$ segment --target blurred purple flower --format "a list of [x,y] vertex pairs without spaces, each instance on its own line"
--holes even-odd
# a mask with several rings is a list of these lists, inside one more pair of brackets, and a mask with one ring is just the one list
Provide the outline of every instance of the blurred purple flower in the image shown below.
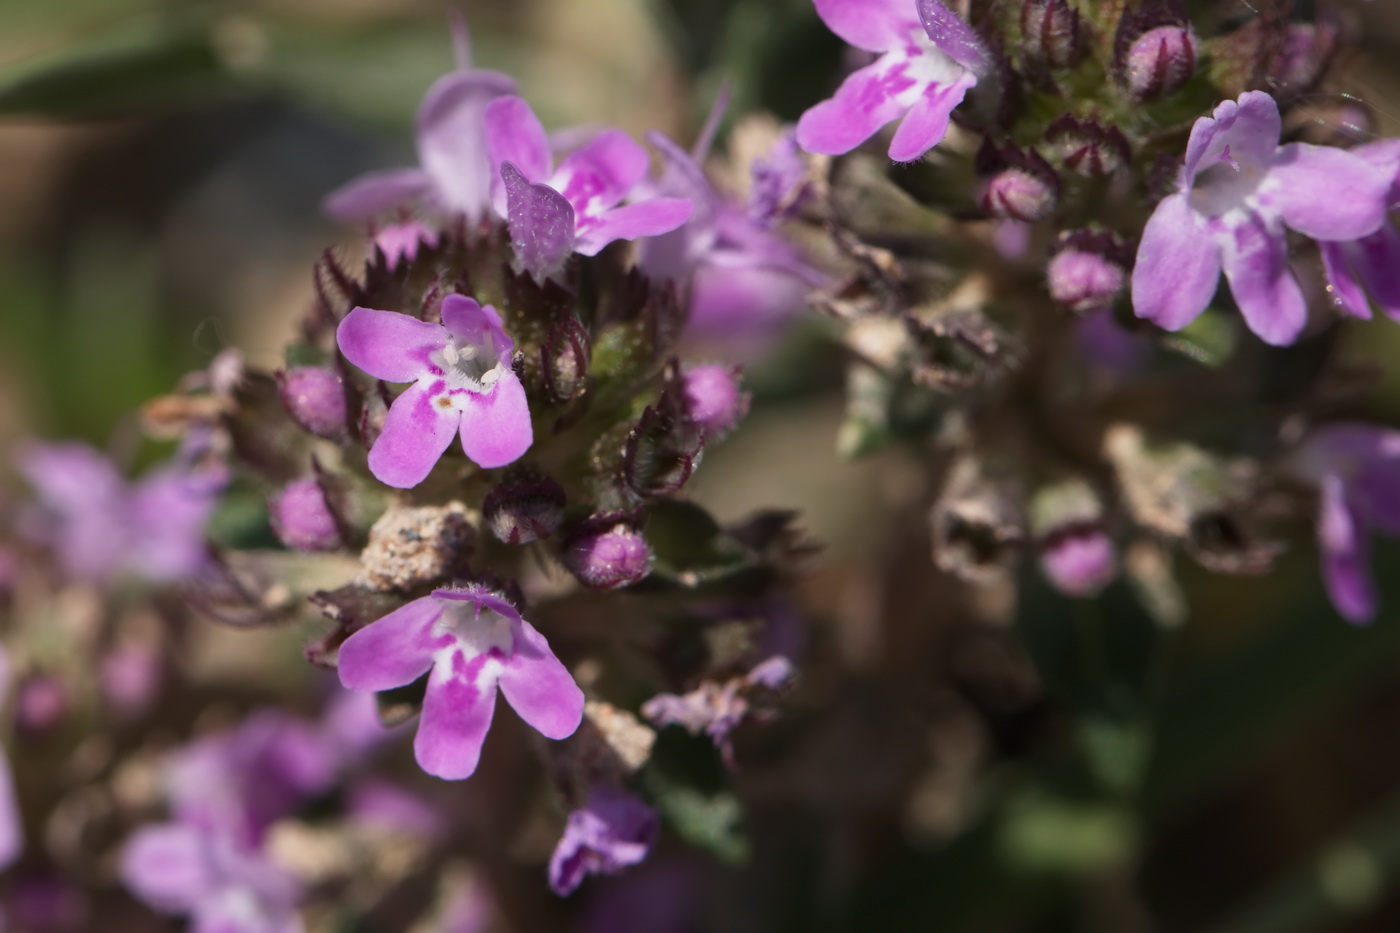
[[317,726],[271,708],[251,715],[234,730],[205,736],[186,746],[171,759],[165,776],[173,814],[180,823],[223,836],[243,848],[256,848],[270,824],[296,811],[310,799],[332,788],[346,761],[340,750]]
[[[502,96],[515,93],[518,86],[509,76],[498,72],[471,68],[464,27],[459,27],[458,45],[459,69],[437,80],[428,91],[417,113],[416,132],[420,167],[374,172],[361,177],[332,192],[323,203],[324,213],[346,224],[361,223],[416,203],[433,214],[462,214],[472,223],[480,219],[489,207],[493,168],[487,154],[482,118],[488,103]],[[379,243],[393,267],[396,260],[389,247],[402,244],[401,231],[391,234],[389,243]]]
[[573,251],[590,257],[615,240],[654,236],[674,230],[690,219],[693,207],[684,197],[653,197],[620,206],[641,184],[648,168],[647,151],[619,130],[602,131],[554,165],[550,141],[540,121],[525,100],[510,95],[491,102],[485,113],[486,140],[492,168],[492,200],[498,214],[508,220],[517,254],[529,272],[541,279],[555,272]]
[[1065,595],[1076,597],[1089,597],[1095,595],[1115,578],[1118,570],[1116,552],[1112,540],[1099,528],[1091,526],[1070,529],[1052,536],[1042,547],[1040,555],[1041,568],[1052,584]]
[[1370,571],[1369,537],[1372,527],[1389,536],[1400,536],[1400,431],[1359,423],[1336,423],[1316,430],[1299,449],[1293,465],[1301,477],[1317,485],[1319,492],[1318,533],[1323,576],[1332,604],[1343,617],[1354,623],[1372,622],[1378,611],[1378,598]]
[[732,430],[748,411],[751,397],[739,387],[739,373],[736,367],[708,364],[688,368],[683,377],[689,416],[703,428],[708,439],[719,439]]
[[677,231],[644,243],[638,256],[642,268],[654,279],[672,278],[681,286],[689,282],[688,327],[692,334],[721,341],[747,355],[757,352],[784,329],[804,306],[807,293],[828,284],[828,277],[805,261],[799,249],[773,229],[782,216],[782,204],[798,195],[777,193],[791,178],[791,171],[783,170],[762,185],[757,175],[748,205],[729,200],[714,188],[700,165],[703,153],[689,154],[659,132],[647,136],[662,156],[663,171],[655,186],[659,192],[688,199],[696,206],[692,219]]
[[659,821],[655,811],[630,792],[608,785],[597,785],[592,790],[584,807],[570,813],[564,832],[549,863],[549,880],[551,888],[561,896],[571,894],[588,874],[614,874],[624,868],[638,864],[646,858],[659,830]]
[[974,32],[937,0],[815,0],[816,11],[831,31],[854,47],[880,55],[875,62],[848,76],[831,99],[819,103],[802,115],[797,127],[797,142],[808,152],[833,155],[848,153],[890,122],[904,117],[889,146],[889,158],[899,162],[915,161],[944,138],[951,112],[977,82],[977,72],[987,67],[987,56]]
[[[1349,314],[1365,319],[1371,318],[1371,299],[1392,319],[1400,320],[1400,234],[1392,223],[1386,221],[1375,232],[1350,242],[1325,241],[1320,244],[1322,257],[1331,292],[1338,307]],[[1385,204],[1389,210],[1400,208],[1400,139],[1385,139],[1348,150],[1378,170],[1390,182]]]
[[376,232],[373,239],[374,246],[384,254],[387,269],[392,272],[402,261],[412,262],[423,245],[434,249],[438,242],[438,234],[422,223],[412,220],[382,226]]
[[504,599],[479,586],[441,589],[409,603],[352,634],[339,649],[339,673],[342,684],[351,690],[382,691],[404,686],[431,672],[414,746],[416,760],[426,772],[450,780],[467,778],[475,771],[494,709],[497,686],[524,721],[550,739],[564,739],[576,730],[582,717],[583,695],[569,673],[551,651],[545,639]]
[[723,683],[704,680],[697,689],[682,695],[664,693],[654,696],[642,705],[641,712],[654,726],[680,725],[693,735],[706,734],[721,751],[727,764],[734,766],[730,736],[734,729],[757,713],[751,698],[757,692],[775,693],[789,689],[794,678],[794,666],[786,657],[774,656],[755,666],[747,675],[733,678]]
[[303,928],[295,907],[302,893],[297,882],[255,850],[241,848],[218,832],[184,823],[168,823],[144,827],[134,834],[123,851],[120,870],[123,883],[136,897],[162,913],[191,916],[195,933],[299,933]]
[[303,477],[288,484],[269,500],[268,509],[271,526],[278,539],[289,548],[304,552],[311,552],[335,550],[343,544],[335,518],[329,507],[321,485],[315,477]]
[[209,565],[204,529],[227,478],[223,470],[190,467],[181,458],[154,469],[129,486],[109,459],[86,444],[30,442],[19,452],[17,467],[37,492],[39,510],[28,517],[25,528],[54,550],[67,573],[80,580],[103,583],[125,572],[155,583],[173,583],[192,577]]
[[[23,822],[16,795],[9,760],[4,747],[0,745],[0,870],[6,868],[17,859],[23,848]],[[0,645],[0,703],[9,692],[13,672],[9,652]]]
[[1307,320],[1306,300],[1289,266],[1285,227],[1321,241],[1351,241],[1375,232],[1384,218],[1389,181],[1362,157],[1340,149],[1299,143],[1280,146],[1281,119],[1276,101],[1265,92],[1251,91],[1217,106],[1212,116],[1198,119],[1193,127],[1176,192],[1161,201],[1144,229],[1132,278],[1132,299],[1136,314],[1172,331],[1185,327],[1205,309],[1214,295],[1222,269],[1249,328],[1268,344],[1285,345],[1297,339]]
[[519,458],[534,440],[525,389],[511,367],[514,343],[505,333],[498,312],[462,295],[449,295],[442,303],[442,324],[429,323],[404,314],[356,307],[339,324],[337,338],[341,351],[349,361],[372,376],[393,383],[413,382],[391,405],[382,432],[369,452],[369,469],[384,484],[406,489],[422,482],[458,433],[466,456],[482,468],[501,467]]

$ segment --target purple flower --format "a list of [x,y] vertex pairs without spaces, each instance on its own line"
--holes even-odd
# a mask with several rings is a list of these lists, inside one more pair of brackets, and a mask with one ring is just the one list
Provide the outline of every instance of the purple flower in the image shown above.
[[[420,106],[416,123],[417,147],[421,167],[374,172],[353,181],[331,193],[322,205],[326,214],[344,223],[361,223],[416,202],[432,213],[465,215],[472,223],[483,217],[489,205],[493,171],[487,155],[482,117],[489,102],[517,90],[514,80],[499,72],[469,68],[465,39],[459,43],[460,68],[433,83]],[[392,267],[397,259],[389,249],[398,242],[396,232],[388,244],[380,242]]]
[[1045,575],[1060,592],[1073,597],[1091,597],[1108,585],[1117,576],[1117,560],[1113,542],[1100,528],[1090,526],[1069,530],[1055,535],[1043,545],[1040,556],[1041,567]]
[[68,575],[87,581],[105,582],[124,572],[158,583],[176,582],[194,576],[208,565],[204,528],[217,503],[217,496],[226,479],[221,470],[195,469],[177,461],[156,468],[129,486],[109,459],[83,443],[33,443],[27,444],[18,457],[19,470],[36,490],[40,509],[29,525],[37,537],[53,548]]
[[342,684],[352,690],[383,691],[408,684],[430,673],[414,750],[419,765],[428,773],[450,780],[467,778],[475,771],[492,717],[498,685],[517,714],[548,738],[561,739],[573,734],[581,721],[584,695],[543,637],[508,602],[480,586],[438,589],[411,602],[351,635],[339,649],[339,673]]
[[690,417],[703,428],[708,438],[720,438],[732,430],[748,411],[751,398],[739,388],[739,374],[736,367],[709,364],[689,368],[685,373],[685,393]]
[[[1367,294],[1392,319],[1400,320],[1400,235],[1392,224],[1386,221],[1375,232],[1351,242],[1322,242],[1320,246],[1324,267],[1335,302],[1345,312],[1364,319],[1372,317]],[[1349,151],[1379,170],[1391,185],[1386,198],[1388,208],[1400,207],[1400,139],[1387,139],[1360,146]]]
[[291,813],[333,785],[344,763],[339,750],[316,726],[269,708],[251,716],[234,730],[208,735],[186,746],[170,760],[165,777],[173,815],[181,823],[215,834],[249,850],[259,845],[268,826]]
[[655,695],[644,703],[641,709],[642,715],[656,726],[680,725],[693,735],[706,734],[720,750],[727,764],[734,766],[730,735],[742,722],[763,714],[753,702],[755,695],[778,693],[790,688],[795,677],[793,665],[786,657],[776,655],[755,666],[746,676],[732,678],[722,684],[714,681],[703,681],[697,689],[682,695],[664,693]]
[[400,223],[388,224],[378,229],[373,238],[374,246],[383,253],[387,270],[392,271],[403,261],[411,262],[416,258],[419,248],[425,245],[431,249],[437,247],[438,235],[432,229],[417,221],[405,221]]
[[335,518],[328,505],[323,490],[315,477],[305,477],[287,484],[269,503],[269,517],[274,532],[279,540],[288,547],[299,551],[310,552],[335,550],[343,544]]
[[344,434],[347,426],[347,409],[344,385],[339,374],[328,368],[313,366],[296,367],[278,375],[279,392],[285,409],[298,424],[311,433],[321,437],[335,439]]
[[570,534],[561,548],[560,557],[566,568],[584,585],[592,589],[609,590],[638,583],[650,573],[654,555],[639,528],[624,516],[605,513],[589,518]]
[[403,314],[355,307],[338,326],[337,339],[342,353],[349,361],[372,376],[389,382],[414,383],[390,405],[383,431],[370,450],[368,461],[371,472],[386,485],[406,489],[424,481],[457,432],[467,457],[482,468],[501,467],[518,459],[530,446],[534,437],[524,387],[511,368],[514,343],[505,333],[496,309],[460,295],[449,295],[442,303],[442,324],[430,323]]
[[[6,868],[17,859],[23,848],[23,822],[16,795],[9,760],[4,748],[0,746],[0,870]],[[8,651],[0,645],[0,701],[8,693],[12,676],[12,664]]]
[[1378,598],[1369,567],[1369,534],[1372,527],[1390,536],[1400,536],[1400,431],[1358,423],[1338,423],[1316,430],[1298,451],[1293,466],[1301,477],[1316,484],[1319,490],[1318,532],[1323,576],[1331,601],[1339,613],[1354,624],[1372,621],[1378,610]]
[[1289,268],[1285,226],[1317,240],[1348,241],[1375,232],[1384,217],[1387,180],[1361,157],[1339,149],[1298,143],[1279,146],[1281,123],[1277,102],[1265,92],[1251,91],[1218,105],[1212,117],[1203,117],[1193,126],[1176,192],[1161,201],[1144,229],[1132,278],[1132,299],[1136,314],[1172,331],[1185,327],[1205,309],[1214,294],[1222,269],[1249,328],[1268,344],[1283,345],[1295,341],[1306,323],[1307,307],[1301,288]]
[[527,102],[511,95],[491,102],[484,113],[487,147],[493,172],[491,197],[498,214],[508,220],[517,258],[539,280],[557,271],[572,252],[592,257],[610,242],[664,234],[681,226],[692,215],[692,205],[684,198],[656,197],[621,206],[644,179],[649,162],[646,150],[619,130],[602,131],[554,165],[549,137]]
[[645,859],[657,835],[659,824],[656,812],[631,793],[609,785],[597,785],[592,790],[584,808],[571,812],[563,834],[550,860],[549,879],[551,888],[561,896],[571,894],[588,874],[614,874],[624,868],[638,864]]
[[653,279],[670,278],[689,285],[688,328],[695,335],[750,349],[777,335],[803,307],[809,291],[829,284],[826,276],[806,262],[799,250],[773,229],[790,195],[776,193],[788,182],[763,175],[765,169],[755,166],[752,194],[747,205],[727,200],[710,182],[699,163],[702,154],[689,154],[659,132],[647,136],[662,156],[663,172],[655,187],[662,192],[688,199],[696,206],[693,218],[679,230],[643,244],[638,261]]
[[255,850],[241,849],[219,833],[182,823],[168,823],[141,828],[129,840],[123,852],[120,871],[124,885],[141,900],[162,913],[192,916],[194,933],[299,933],[303,928],[295,907],[302,893],[297,882]]
[[814,0],[818,15],[835,34],[854,47],[879,54],[878,60],[848,76],[830,100],[821,102],[804,113],[797,126],[797,141],[808,152],[837,155],[851,151],[889,122],[904,117],[889,146],[889,158],[901,162],[917,160],[944,137],[951,112],[977,82],[977,72],[986,67],[986,54],[972,30],[936,0]]

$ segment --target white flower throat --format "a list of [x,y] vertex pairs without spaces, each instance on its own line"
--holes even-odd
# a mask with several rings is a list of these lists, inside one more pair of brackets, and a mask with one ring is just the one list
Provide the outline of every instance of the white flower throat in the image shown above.
[[462,344],[454,337],[449,337],[445,346],[434,354],[434,360],[445,373],[450,389],[466,389],[475,393],[482,394],[490,392],[505,371],[488,333],[484,345]]

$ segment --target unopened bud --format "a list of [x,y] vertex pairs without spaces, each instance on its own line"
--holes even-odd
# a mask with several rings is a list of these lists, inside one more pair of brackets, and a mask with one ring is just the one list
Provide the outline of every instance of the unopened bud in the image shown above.
[[720,438],[732,430],[748,411],[751,397],[739,388],[738,368],[719,365],[701,365],[689,369],[685,374],[684,388],[690,418],[702,427],[707,438],[714,439]]
[[661,396],[654,405],[648,406],[629,433],[625,444],[622,474],[627,487],[639,497],[646,498],[674,494],[686,483],[700,463],[705,443],[705,430],[690,415],[683,382],[673,363]]
[[1025,55],[1028,61],[1038,66],[1062,71],[1074,64],[1082,49],[1082,24],[1080,14],[1065,0],[1024,0],[1021,12],[1021,24]]
[[570,314],[552,325],[541,348],[542,360],[542,374],[546,393],[555,403],[564,403],[574,398],[582,388],[586,379],[591,357],[591,347],[587,332],[577,318]]
[[550,477],[522,475],[504,481],[491,490],[484,499],[482,509],[485,523],[497,539],[507,544],[522,545],[550,537],[560,526],[563,520],[566,497],[563,488]]
[[1329,23],[1289,23],[1279,49],[1268,66],[1272,85],[1296,94],[1308,90],[1322,77],[1335,47],[1337,36],[1337,29]]
[[1131,258],[1123,241],[1112,233],[1087,230],[1077,230],[1061,233],[1051,250],[1051,258],[1047,265],[1047,283],[1051,298],[1077,312],[1084,313],[1109,306],[1127,285],[1127,271]]
[[21,731],[31,734],[40,734],[51,730],[58,726],[66,716],[70,707],[70,697],[69,690],[59,677],[49,674],[34,674],[24,680],[19,686],[17,693],[15,711],[17,725]]
[[401,262],[414,262],[421,247],[436,248],[438,240],[436,232],[416,220],[386,225],[379,230],[374,237],[373,244],[383,256],[386,270],[393,272]]
[[315,478],[308,477],[294,481],[282,489],[269,503],[269,515],[274,533],[283,544],[295,550],[306,552],[335,550],[341,546],[342,540],[334,515],[328,505],[321,486]]
[[1116,127],[1069,115],[1065,115],[1052,122],[1046,130],[1046,139],[1052,149],[1054,158],[1067,169],[1082,175],[1100,177],[1116,173],[1126,164],[1131,154],[1131,148],[1127,139]]
[[645,578],[651,570],[652,552],[638,527],[628,516],[614,513],[595,516],[584,522],[569,538],[562,549],[561,558],[565,566],[583,585],[592,589],[606,590],[634,584]]
[[1124,57],[1123,79],[1126,90],[1134,99],[1145,100],[1172,93],[1181,88],[1193,75],[1196,67],[1197,45],[1193,31],[1188,27],[1162,26],[1145,33],[1130,45]]
[[278,375],[278,383],[283,404],[289,415],[303,428],[316,436],[333,439],[344,435],[347,423],[347,409],[345,391],[340,375],[331,369],[315,366],[295,367]]
[[968,456],[957,462],[950,471],[949,478],[930,514],[933,535],[934,561],[939,567],[970,582],[981,583],[994,580],[1010,568],[1025,538],[1024,505],[1020,485],[1013,477],[997,472],[988,472],[978,457]]
[[1058,203],[1059,181],[1053,168],[1034,150],[1022,151],[1011,145],[998,147],[986,142],[978,155],[978,173],[981,179],[979,200],[982,207],[988,214],[996,218],[1032,222],[1049,215]]
[[1088,483],[1076,477],[1042,487],[1031,502],[1031,528],[1039,554],[1041,568],[1048,580],[1059,590],[1069,596],[1085,597],[1094,595],[1117,576],[1117,560],[1115,547],[1103,528],[1102,502]]

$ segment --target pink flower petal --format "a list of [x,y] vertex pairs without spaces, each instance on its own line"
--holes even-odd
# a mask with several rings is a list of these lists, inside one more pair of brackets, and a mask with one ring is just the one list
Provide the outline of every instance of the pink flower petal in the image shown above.
[[693,211],[691,201],[681,198],[657,198],[613,209],[596,218],[590,218],[586,225],[581,223],[575,250],[582,255],[589,256],[595,255],[611,242],[620,239],[628,240],[660,235],[677,229],[689,219]]
[[210,895],[219,881],[209,855],[205,840],[198,829],[182,824],[170,823],[141,828],[133,835],[122,852],[120,871],[123,884],[143,901],[163,911],[177,913],[188,911]]
[[1206,308],[1215,292],[1220,274],[1219,250],[1216,244],[1197,223],[1197,216],[1190,206],[1185,195],[1175,194],[1162,200],[1146,225],[1138,251],[1131,286],[1132,301],[1136,315],[1150,320],[1166,330],[1174,331],[1186,326]]
[[566,198],[545,184],[531,182],[508,160],[501,165],[502,182],[506,195],[507,215],[512,247],[517,263],[537,281],[542,282],[557,273],[574,251],[575,241],[576,213]]
[[1373,318],[1369,300],[1363,287],[1357,279],[1349,259],[1354,244],[1333,242],[1320,242],[1319,247],[1325,275],[1336,306],[1344,312],[1355,317],[1368,320]]
[[1387,223],[1378,232],[1345,246],[1347,253],[1374,300],[1381,310],[1393,319],[1400,320],[1400,232]]
[[600,134],[581,148],[564,158],[549,181],[551,186],[565,197],[579,214],[598,213],[614,206],[629,194],[646,173],[649,161],[646,151],[626,134],[617,130],[610,130]]
[[417,168],[405,168],[368,173],[357,178],[331,192],[322,202],[322,212],[333,219],[346,224],[362,223],[424,198],[433,189],[432,180],[426,172]]
[[506,661],[499,680],[500,687],[510,705],[525,722],[550,739],[562,739],[574,733],[581,721],[585,696],[568,671],[553,653],[544,637],[527,622],[521,620],[514,628],[514,654]]
[[896,130],[888,151],[889,157],[896,162],[907,162],[917,160],[944,138],[952,110],[962,101],[968,89],[975,85],[976,79],[970,72],[965,74],[955,82],[948,85],[929,85]]
[[417,138],[420,162],[434,181],[440,208],[462,213],[473,221],[482,216],[489,204],[492,167],[486,147],[484,113],[490,101],[516,92],[516,84],[511,78],[498,72],[474,69],[453,72],[437,80],[426,94],[417,116]]
[[971,28],[939,0],[917,0],[916,6],[920,21],[928,37],[936,46],[963,66],[979,74],[987,71],[991,63],[987,52],[981,40]]
[[482,306],[473,298],[453,293],[444,300],[441,307],[441,316],[444,325],[457,340],[473,346],[484,346],[489,342],[497,351],[499,358],[508,364],[514,349],[514,343],[504,332],[502,318],[492,306]]
[[[461,418],[446,394],[431,393],[420,384],[415,384],[404,391],[393,403],[387,413],[383,431],[369,452],[368,463],[371,473],[383,483],[396,488],[411,488],[424,480],[450,444]],[[448,399],[447,407],[440,403]]]
[[425,322],[404,314],[356,307],[340,323],[337,330],[337,342],[343,355],[353,364],[370,375],[392,383],[414,382],[425,373],[430,353],[447,345],[448,333],[441,325]]
[[1267,343],[1277,346],[1291,344],[1297,339],[1307,321],[1307,307],[1301,289],[1288,264],[1286,240],[1282,230],[1269,230],[1260,216],[1250,214],[1249,219],[1228,231],[1222,244],[1220,261],[1236,302],[1250,330]]
[[1384,220],[1386,209],[1385,201],[1390,181],[1364,160],[1346,151],[1330,147],[1296,143],[1280,147],[1269,170],[1267,198],[1281,210],[1284,222],[1290,228],[1318,240],[1351,240],[1375,232]]
[[849,152],[871,137],[883,126],[907,112],[911,106],[904,96],[917,82],[907,75],[907,62],[902,56],[893,53],[849,75],[830,99],[817,104],[802,114],[797,126],[797,140],[802,149],[816,154],[839,155]]
[[1339,613],[1349,621],[1359,624],[1372,622],[1378,610],[1378,598],[1369,568],[1369,544],[1366,530],[1346,499],[1343,481],[1337,475],[1330,475],[1322,482],[1318,530],[1323,576],[1331,601]]
[[351,690],[378,692],[406,685],[420,678],[432,665],[434,652],[443,646],[443,637],[434,637],[433,627],[442,614],[442,606],[430,595],[412,601],[353,633],[339,648],[338,673],[342,685]]
[[816,11],[828,28],[848,44],[869,52],[885,52],[909,40],[910,33],[920,28],[917,10],[913,0],[815,0]]
[[1258,91],[1250,91],[1241,95],[1237,101],[1226,100],[1217,105],[1212,117],[1198,119],[1193,127],[1186,151],[1184,170],[1185,187],[1192,185],[1198,171],[1219,161],[1228,149],[1230,158],[1242,168],[1267,169],[1277,147],[1281,131],[1281,119],[1277,104],[1269,94]]
[[460,411],[460,431],[463,448],[467,457],[483,469],[492,469],[515,462],[533,443],[533,432],[528,403],[523,385],[513,372],[507,371],[499,378],[492,392],[481,395],[470,395]]
[[499,173],[503,162],[511,162],[528,181],[538,183],[546,181],[550,174],[552,159],[548,137],[541,123],[527,102],[519,97],[509,96],[496,99],[487,106],[484,118],[487,148],[490,157],[492,172],[491,195],[493,206],[500,216],[507,217],[506,193]]
[[490,726],[495,704],[496,687],[494,682],[481,683],[481,673],[488,658],[481,656],[468,663],[460,651],[454,651],[450,660],[438,663],[430,676],[419,726],[414,743],[415,758],[425,772],[447,780],[459,780],[471,776],[478,766],[482,746]]

